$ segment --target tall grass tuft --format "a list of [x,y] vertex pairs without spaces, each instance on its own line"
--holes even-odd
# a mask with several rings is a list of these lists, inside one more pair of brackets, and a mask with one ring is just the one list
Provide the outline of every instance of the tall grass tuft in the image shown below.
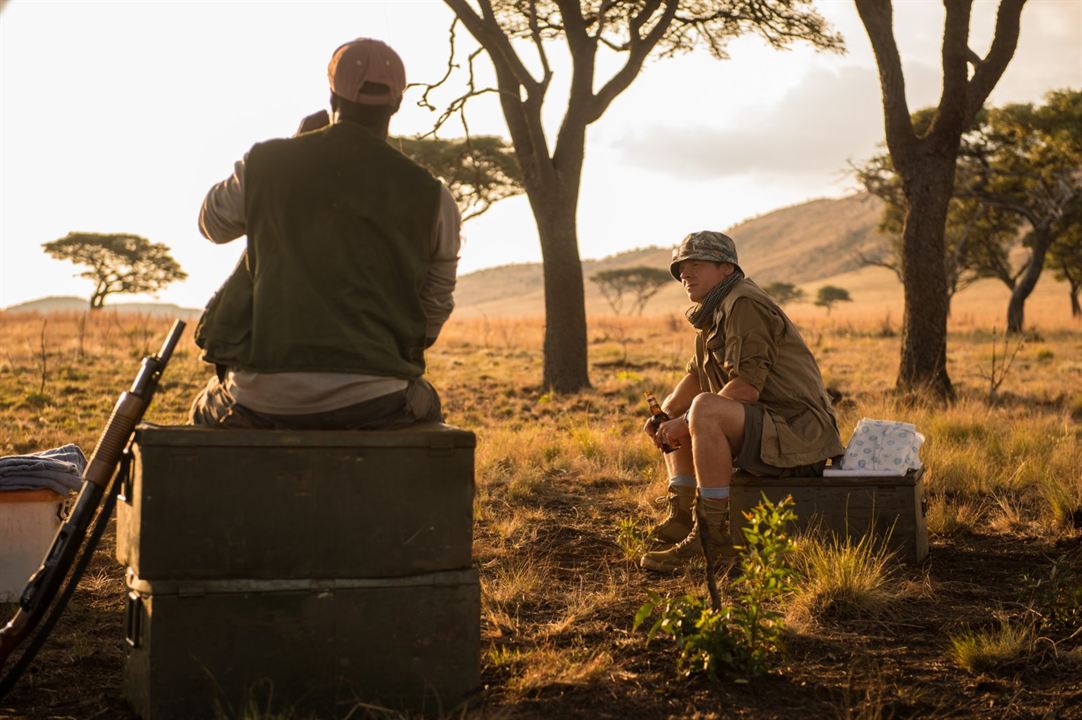
[[951,537],[966,533],[974,534],[982,521],[983,511],[981,503],[973,500],[954,497],[931,497],[926,518],[927,529],[931,535],[943,537]]
[[795,592],[789,603],[788,617],[794,623],[832,619],[840,620],[879,615],[888,607],[897,594],[897,584],[890,567],[893,557],[884,539],[878,539],[872,534],[866,535],[855,541],[851,537],[825,536],[818,534],[808,534],[798,545],[796,566],[798,572]]
[[950,655],[959,666],[973,673],[992,672],[1007,668],[1027,659],[1033,654],[1035,648],[1036,634],[1031,624],[1014,624],[1002,619],[997,629],[977,631],[967,630],[951,637]]

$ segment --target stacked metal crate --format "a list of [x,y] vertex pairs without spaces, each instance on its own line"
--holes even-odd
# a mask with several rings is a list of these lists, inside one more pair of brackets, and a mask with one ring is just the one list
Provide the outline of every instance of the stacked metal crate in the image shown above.
[[243,715],[252,708],[343,716],[360,704],[421,711],[450,711],[479,690],[479,582],[471,561],[474,434],[442,425],[424,425],[393,432],[232,431],[144,426],[138,430],[131,472],[118,505],[117,558],[128,567],[127,663],[124,694],[145,720]]

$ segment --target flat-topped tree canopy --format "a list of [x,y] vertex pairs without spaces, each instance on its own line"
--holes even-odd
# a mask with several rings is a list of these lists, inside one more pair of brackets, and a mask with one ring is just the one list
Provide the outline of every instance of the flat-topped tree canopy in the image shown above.
[[138,235],[71,232],[63,238],[43,244],[45,252],[56,259],[67,260],[89,268],[78,275],[96,282],[90,301],[90,309],[100,309],[108,295],[122,293],[155,293],[174,281],[187,278],[187,274],[170,254],[168,246],[162,243],[154,243]]

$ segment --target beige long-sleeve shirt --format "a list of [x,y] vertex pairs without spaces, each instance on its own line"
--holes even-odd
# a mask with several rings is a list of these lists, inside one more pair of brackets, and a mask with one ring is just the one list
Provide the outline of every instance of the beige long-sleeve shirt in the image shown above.
[[[406,389],[407,382],[402,379],[359,374],[290,372],[284,373],[259,373],[230,369],[224,383],[238,403],[260,412],[288,415],[330,411]],[[441,185],[440,203],[433,229],[429,269],[420,296],[426,319],[426,337],[434,342],[453,309],[453,299],[460,246],[460,213],[452,195],[446,187]],[[246,234],[244,186],[246,156],[235,163],[233,174],[212,187],[203,202],[199,217],[199,226],[202,234],[217,245],[227,243]]]

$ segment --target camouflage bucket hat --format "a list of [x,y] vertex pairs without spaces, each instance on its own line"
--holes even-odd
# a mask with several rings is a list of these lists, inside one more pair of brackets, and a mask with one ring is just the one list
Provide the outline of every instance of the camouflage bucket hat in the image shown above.
[[739,268],[736,249],[734,242],[730,237],[722,233],[714,231],[699,231],[688,235],[684,238],[678,247],[673,250],[670,272],[675,279],[679,280],[678,264],[685,260],[702,260],[712,262],[729,263]]

